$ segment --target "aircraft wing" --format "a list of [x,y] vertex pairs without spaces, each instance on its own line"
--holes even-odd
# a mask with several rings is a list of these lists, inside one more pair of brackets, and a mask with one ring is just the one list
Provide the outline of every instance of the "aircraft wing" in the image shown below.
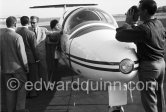
[[55,8],[66,7],[70,7],[83,6],[94,6],[99,4],[60,4],[58,5],[52,5],[38,6],[34,6],[29,8]]

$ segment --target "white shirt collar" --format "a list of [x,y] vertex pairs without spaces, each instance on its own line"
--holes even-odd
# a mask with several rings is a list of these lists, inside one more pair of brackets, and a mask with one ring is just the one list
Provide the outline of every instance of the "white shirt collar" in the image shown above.
[[11,30],[15,32],[15,29],[13,28],[9,28],[7,29]]
[[36,31],[38,30],[38,25],[36,28],[31,28]]
[[38,29],[38,25],[35,30],[37,31]]
[[27,26],[21,26],[27,28],[29,27]]

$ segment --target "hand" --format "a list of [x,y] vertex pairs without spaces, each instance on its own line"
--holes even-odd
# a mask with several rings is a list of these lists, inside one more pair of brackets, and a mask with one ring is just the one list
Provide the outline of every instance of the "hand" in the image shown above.
[[27,64],[25,68],[25,73],[29,73],[29,68]]
[[37,60],[36,63],[39,63],[40,61],[41,60]]
[[132,6],[128,11],[126,15],[126,23],[130,24],[130,25],[137,22],[139,17],[138,13],[138,9],[137,6]]

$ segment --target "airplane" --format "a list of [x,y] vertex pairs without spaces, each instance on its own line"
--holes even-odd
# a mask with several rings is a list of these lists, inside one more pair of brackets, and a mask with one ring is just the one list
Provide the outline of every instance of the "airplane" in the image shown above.
[[119,81],[124,83],[132,80],[136,76],[139,66],[138,59],[136,55],[136,48],[134,44],[130,43],[126,43],[120,42],[115,39],[116,29],[118,27],[117,23],[113,17],[113,16],[104,11],[99,8],[95,7],[88,7],[90,6],[94,6],[98,4],[61,4],[59,5],[35,6],[29,8],[41,8],[64,7],[64,10],[66,10],[66,7],[85,6],[87,7],[77,7],[72,10],[64,11],[64,13],[60,20],[61,28],[61,32],[62,32],[60,40],[61,46],[61,54],[60,52],[62,58],[66,64],[68,66],[79,75],[83,76],[88,79],[94,80],[98,80],[102,79],[104,81]]
[[[104,80],[113,81],[128,81],[132,79],[137,73],[138,65],[138,61],[135,50],[135,46],[130,43],[125,43],[119,42],[115,39],[116,29],[118,26],[115,20],[112,15],[110,15],[102,10],[94,7],[79,7],[69,12],[65,12],[63,16],[60,20],[62,30],[63,34],[61,36],[61,56],[65,63],[77,73],[77,74],[85,76],[87,78],[97,80],[101,78]],[[98,5],[96,4],[61,4],[59,5],[36,6],[29,8],[43,8],[58,7],[62,7],[66,8],[67,7],[81,6]]]

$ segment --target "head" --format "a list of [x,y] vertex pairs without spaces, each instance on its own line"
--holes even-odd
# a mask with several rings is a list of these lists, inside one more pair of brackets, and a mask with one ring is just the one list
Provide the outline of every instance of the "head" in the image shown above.
[[59,24],[58,20],[54,19],[55,20],[51,20],[50,24],[50,28],[53,30],[60,30],[59,26],[58,22]]
[[22,16],[20,19],[21,25],[24,26],[29,25],[29,17],[27,16]]
[[31,16],[30,19],[31,24],[32,28],[36,28],[38,24],[39,21],[39,17],[35,16]]
[[142,0],[138,3],[140,3],[139,6],[139,10],[140,20],[143,21],[150,19],[151,19],[156,12],[157,10],[157,5],[155,1],[153,0]]
[[16,26],[17,20],[14,16],[11,16],[7,18],[6,21],[6,26],[9,28],[14,28],[15,30]]

